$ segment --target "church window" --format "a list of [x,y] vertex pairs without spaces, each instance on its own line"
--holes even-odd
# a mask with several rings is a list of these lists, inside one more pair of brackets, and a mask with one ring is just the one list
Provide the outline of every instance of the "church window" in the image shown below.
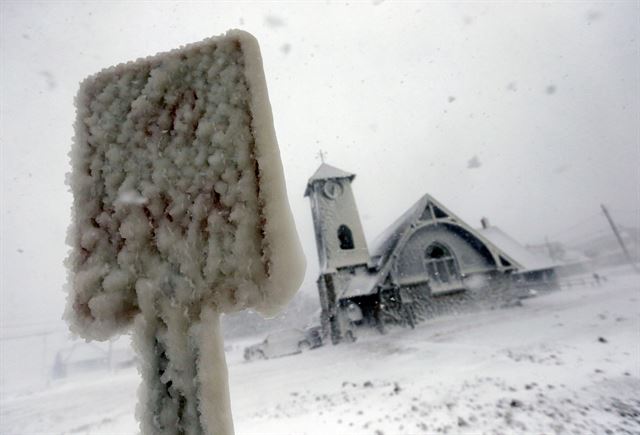
[[337,232],[338,240],[339,238],[340,249],[347,250],[354,249],[354,245],[352,233],[348,226],[344,225],[340,225]]
[[430,244],[425,251],[425,268],[430,279],[435,284],[446,284],[460,281],[460,273],[455,258],[447,247],[438,243]]

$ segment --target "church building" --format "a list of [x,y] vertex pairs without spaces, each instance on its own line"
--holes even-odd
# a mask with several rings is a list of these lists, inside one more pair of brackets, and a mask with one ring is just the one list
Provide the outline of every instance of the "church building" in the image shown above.
[[377,327],[382,333],[390,323],[414,327],[417,321],[442,313],[454,313],[478,306],[497,307],[518,299],[531,283],[550,285],[555,279],[554,264],[529,252],[485,219],[480,230],[475,230],[427,193],[401,216],[370,245],[366,241],[351,185],[356,176],[323,162],[307,183],[305,194],[310,199],[320,268],[320,274],[317,282],[321,307],[321,322],[325,333],[330,335],[333,343],[353,339],[359,326]]

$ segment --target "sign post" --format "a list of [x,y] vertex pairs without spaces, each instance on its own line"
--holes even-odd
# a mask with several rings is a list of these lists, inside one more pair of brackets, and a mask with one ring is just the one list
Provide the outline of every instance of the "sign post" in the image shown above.
[[70,183],[74,198],[69,239],[72,249],[67,261],[70,272],[70,288],[66,314],[71,330],[88,339],[104,340],[133,328],[142,382],[137,413],[143,433],[228,434],[233,433],[226,369],[219,320],[220,314],[249,308],[273,316],[288,301],[303,280],[305,262],[290,211],[258,44],[254,37],[242,31],[230,31],[224,35],[161,54],[103,70],[82,82],[76,101],[77,111]]

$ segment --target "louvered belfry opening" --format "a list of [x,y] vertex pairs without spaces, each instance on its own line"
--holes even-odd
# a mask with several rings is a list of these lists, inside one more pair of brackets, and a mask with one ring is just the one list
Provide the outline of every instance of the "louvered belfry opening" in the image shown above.
[[344,225],[340,225],[338,229],[337,235],[339,240],[340,245],[340,249],[347,250],[354,249],[354,245],[352,233],[348,226]]

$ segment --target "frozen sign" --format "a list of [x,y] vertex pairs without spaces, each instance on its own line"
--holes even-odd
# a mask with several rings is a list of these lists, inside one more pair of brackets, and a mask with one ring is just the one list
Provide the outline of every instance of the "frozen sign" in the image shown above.
[[138,415],[143,433],[233,433],[226,371],[218,314],[250,308],[272,316],[289,300],[303,279],[304,259],[290,212],[258,44],[250,34],[232,30],[225,35],[137,61],[108,68],[85,80],[79,90],[70,182],[74,197],[73,218],[69,238],[72,249],[68,262],[71,283],[66,316],[73,331],[88,339],[104,340],[133,326],[143,384],[140,390]]

